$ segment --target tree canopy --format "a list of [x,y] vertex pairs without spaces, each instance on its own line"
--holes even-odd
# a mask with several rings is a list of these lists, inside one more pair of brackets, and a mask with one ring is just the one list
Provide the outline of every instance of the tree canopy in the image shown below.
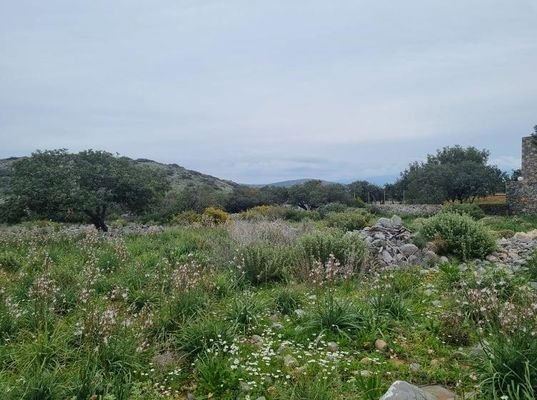
[[414,162],[404,171],[396,184],[405,194],[406,201],[414,203],[440,203],[446,201],[474,202],[475,198],[487,196],[503,189],[505,184],[506,176],[499,168],[488,164],[489,154],[488,150],[480,150],[474,147],[467,147],[455,146],[439,149],[435,155],[428,155],[426,162]]
[[110,207],[116,207],[122,211],[139,212],[145,209],[168,189],[168,182],[161,173],[151,168],[137,165],[127,158],[117,157],[107,152],[90,150],[74,154],[69,153],[63,149],[58,150],[38,151],[28,157],[15,162],[13,166],[13,176],[10,183],[10,196],[7,203],[16,208],[31,218],[43,218],[60,221],[76,220],[82,213],[87,216],[98,230],[108,231],[105,218]]

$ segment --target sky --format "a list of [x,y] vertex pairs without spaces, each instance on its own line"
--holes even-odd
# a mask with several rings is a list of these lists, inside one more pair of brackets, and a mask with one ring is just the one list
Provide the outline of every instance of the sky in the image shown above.
[[307,0],[46,0],[0,0],[0,158],[27,155],[37,149],[66,148],[74,152],[92,147],[136,158],[149,158],[244,183],[265,183],[305,177],[345,182],[365,178],[380,182],[394,179],[411,161],[423,159],[440,147],[457,144],[485,148],[491,151],[491,162],[506,170],[520,167],[520,138],[531,133],[537,120],[537,0]]

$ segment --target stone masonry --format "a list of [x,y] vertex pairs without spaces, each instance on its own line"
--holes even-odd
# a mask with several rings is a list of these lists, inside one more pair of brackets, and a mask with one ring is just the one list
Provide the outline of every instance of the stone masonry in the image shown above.
[[527,214],[537,214],[537,144],[532,137],[524,137],[522,140],[522,178],[518,182],[509,182],[507,189],[507,196],[509,207],[511,213],[520,215]]

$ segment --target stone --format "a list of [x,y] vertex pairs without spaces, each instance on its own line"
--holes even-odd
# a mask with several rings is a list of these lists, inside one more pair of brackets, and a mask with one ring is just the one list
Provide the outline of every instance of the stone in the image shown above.
[[379,400],[436,400],[434,396],[422,390],[416,386],[412,385],[407,382],[403,381],[397,381],[392,384],[388,390]]
[[362,358],[359,362],[360,362],[360,364],[368,365],[372,363],[372,360],[370,358],[366,357]]
[[387,250],[383,250],[381,254],[381,259],[388,265],[390,265],[394,260],[392,256]]
[[421,387],[421,388],[404,381],[396,381],[381,398],[380,400],[456,400],[456,394],[441,386],[435,385]]
[[441,265],[448,264],[449,262],[449,261],[448,257],[444,256],[441,256],[438,263]]
[[286,368],[292,368],[297,366],[298,364],[298,363],[297,359],[290,355],[285,355],[283,361]]
[[372,372],[367,370],[364,370],[360,371],[360,376],[364,377],[368,377],[372,376]]
[[409,257],[416,254],[418,251],[419,253],[419,248],[415,245],[411,243],[407,243],[409,244],[405,244],[399,248],[399,250],[405,257]]
[[392,226],[395,228],[399,228],[402,227],[403,223],[402,218],[397,215],[393,215],[391,219]]
[[432,359],[430,363],[431,367],[435,368],[440,366],[440,361],[436,359]]
[[423,259],[425,263],[429,265],[433,265],[437,263],[439,258],[437,254],[434,252],[430,250],[428,250],[424,252]]
[[421,365],[417,363],[412,363],[410,364],[409,365],[409,369],[414,372],[416,372],[420,370],[421,369]]
[[394,227],[391,219],[387,218],[379,218],[376,225],[381,227],[388,228],[392,228]]
[[327,349],[328,351],[333,353],[338,351],[339,348],[337,343],[333,342],[329,342],[328,344],[327,342]]
[[375,342],[375,348],[379,351],[383,351],[387,350],[388,346],[386,342],[385,341],[381,339],[377,339]]
[[261,347],[263,344],[263,339],[261,336],[257,335],[252,335],[250,339],[250,342],[258,347]]

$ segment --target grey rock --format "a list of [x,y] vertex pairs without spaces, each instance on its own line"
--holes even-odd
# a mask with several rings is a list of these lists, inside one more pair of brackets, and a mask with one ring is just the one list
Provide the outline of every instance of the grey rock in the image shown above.
[[406,257],[410,257],[410,256],[414,255],[419,252],[419,248],[415,245],[411,243],[409,243],[401,246],[399,249],[401,253],[402,254]]
[[434,396],[422,390],[416,386],[412,385],[407,382],[403,381],[397,381],[392,384],[388,390],[379,400],[436,400]]
[[393,228],[394,226],[392,220],[387,218],[379,218],[376,225],[381,227],[388,228]]

